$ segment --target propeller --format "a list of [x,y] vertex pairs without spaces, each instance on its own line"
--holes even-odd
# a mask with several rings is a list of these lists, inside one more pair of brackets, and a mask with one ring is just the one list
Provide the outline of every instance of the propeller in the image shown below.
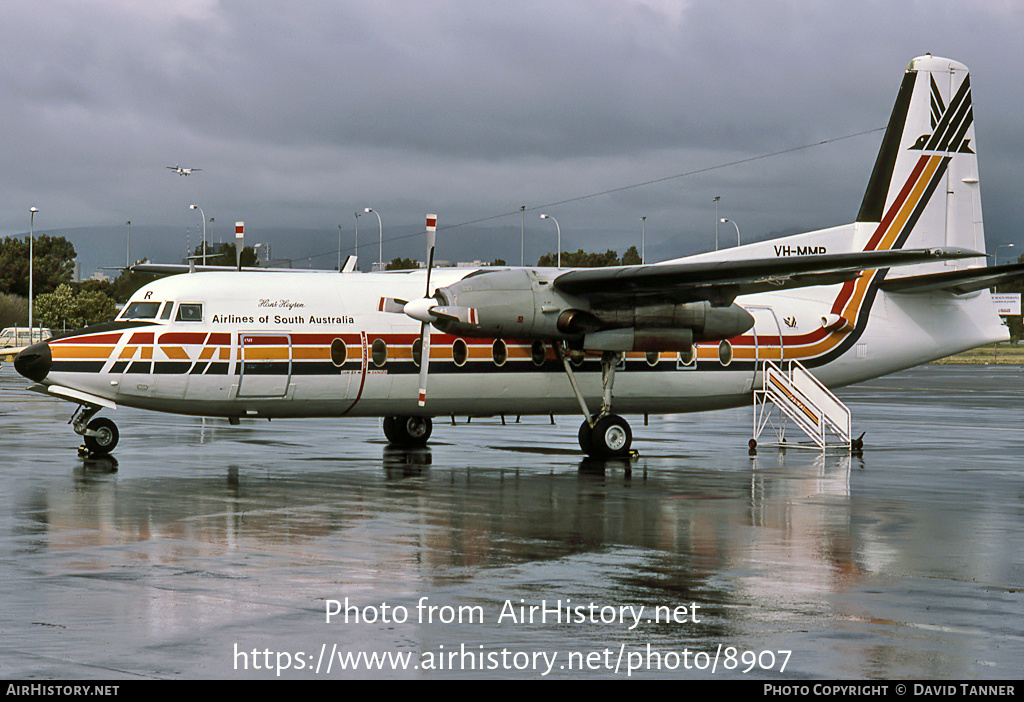
[[388,313],[403,313],[421,323],[420,340],[420,365],[418,399],[419,406],[425,406],[430,349],[431,328],[433,323],[442,320],[458,324],[478,326],[478,314],[475,308],[459,306],[443,306],[438,304],[438,300],[431,296],[431,275],[434,262],[437,214],[428,214],[426,218],[427,247],[426,274],[426,290],[423,298],[409,301],[396,298],[379,298],[378,311]]
[[[426,396],[426,387],[429,363],[430,347],[431,323],[429,303],[437,303],[431,297],[430,280],[433,264],[435,246],[437,214],[428,214],[426,218],[427,248],[427,260],[426,289],[424,299],[417,301],[413,301],[404,305],[403,312],[421,320],[421,353],[418,400],[419,407],[425,406]],[[409,309],[412,304],[417,312],[421,307],[426,315],[419,317],[413,315]]]

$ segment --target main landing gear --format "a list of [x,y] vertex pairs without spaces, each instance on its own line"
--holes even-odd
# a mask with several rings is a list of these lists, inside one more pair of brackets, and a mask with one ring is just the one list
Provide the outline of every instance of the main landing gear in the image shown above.
[[100,456],[109,454],[117,445],[119,440],[119,432],[114,422],[108,418],[104,417],[92,418],[101,408],[97,406],[91,406],[81,405],[70,421],[75,432],[83,437],[84,445],[80,450],[82,454],[92,456]]
[[602,459],[613,458],[623,458],[629,456],[632,439],[632,433],[628,423],[620,416],[611,413],[612,393],[616,366],[622,361],[622,353],[606,351],[602,356],[602,374],[603,398],[601,410],[596,414],[591,414],[576,381],[569,358],[569,353],[564,344],[556,344],[556,349],[564,367],[571,386],[583,412],[584,420],[579,429],[578,438],[581,449],[589,456]]
[[409,416],[390,416],[383,419],[383,431],[390,443],[399,446],[421,446],[426,444],[432,432],[432,421],[429,417]]

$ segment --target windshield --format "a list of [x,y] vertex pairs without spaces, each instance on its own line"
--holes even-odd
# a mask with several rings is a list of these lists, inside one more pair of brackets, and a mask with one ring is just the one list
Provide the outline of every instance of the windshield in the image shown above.
[[151,319],[156,318],[161,302],[150,302],[130,302],[120,315],[120,319]]

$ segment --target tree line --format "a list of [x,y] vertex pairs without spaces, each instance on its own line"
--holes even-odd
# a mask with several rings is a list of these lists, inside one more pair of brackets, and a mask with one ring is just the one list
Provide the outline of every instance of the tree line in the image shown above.
[[[641,257],[635,245],[629,247],[620,259],[618,253],[610,249],[603,253],[595,252],[587,252],[580,248],[577,252],[563,251],[561,257],[561,266],[566,267],[610,267],[622,265],[637,265],[641,263]],[[415,260],[408,258],[397,257],[386,265],[387,270],[417,269],[420,264]],[[558,265],[558,255],[550,252],[541,256],[537,263],[537,267],[554,267]],[[507,266],[505,259],[496,259],[488,265],[495,266]]]
[[[112,320],[122,306],[136,290],[158,277],[154,274],[137,273],[124,269],[112,280],[97,280],[73,281],[76,252],[73,244],[63,236],[35,235],[32,245],[33,272],[34,324],[54,331],[75,329]],[[29,244],[28,237],[7,237],[0,241],[0,328],[11,326],[28,326],[28,292]],[[610,249],[604,253],[580,251],[562,253],[561,265],[565,267],[595,267],[640,264],[640,256],[635,246],[630,246],[622,256]],[[206,244],[206,265],[236,266],[236,248],[234,243],[222,243],[217,246]],[[242,250],[241,261],[243,268],[259,265],[254,249],[247,246]],[[416,268],[418,262],[407,258],[396,258],[387,265],[388,270]],[[539,267],[554,267],[557,263],[557,254],[547,252],[536,262]],[[193,253],[199,258],[204,252],[202,245],[197,245]],[[496,258],[490,265],[504,266],[507,262]]]
[[[39,234],[34,237],[32,245],[33,324],[39,327],[48,327],[55,333],[60,330],[71,330],[113,320],[119,309],[139,288],[156,279],[159,275],[134,272],[123,268],[113,280],[97,280],[73,281],[77,254],[72,243],[64,237]],[[0,241],[0,328],[28,325],[29,251],[29,237],[7,237]],[[236,266],[236,245],[232,242],[215,246],[206,244],[206,265]],[[254,247],[247,246],[242,249],[241,262],[244,268],[258,265]],[[204,247],[200,244],[195,247],[194,256],[201,256]]]

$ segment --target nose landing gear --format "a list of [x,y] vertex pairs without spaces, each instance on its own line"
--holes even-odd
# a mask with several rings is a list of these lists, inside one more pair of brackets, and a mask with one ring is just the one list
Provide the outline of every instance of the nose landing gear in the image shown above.
[[70,422],[75,432],[83,437],[84,447],[79,449],[80,454],[94,456],[109,454],[117,445],[119,440],[119,433],[115,423],[107,417],[92,418],[102,407],[81,404]]

